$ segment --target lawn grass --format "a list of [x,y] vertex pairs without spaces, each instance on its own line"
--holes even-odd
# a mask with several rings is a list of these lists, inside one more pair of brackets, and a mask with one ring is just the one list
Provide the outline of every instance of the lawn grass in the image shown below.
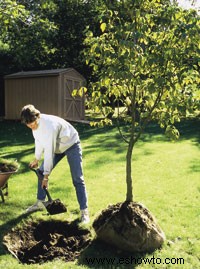
[[[40,265],[27,265],[21,264],[6,251],[2,244],[3,236],[17,225],[22,225],[29,220],[38,221],[48,219],[74,220],[80,216],[74,190],[66,160],[62,160],[52,173],[50,179],[50,188],[53,198],[59,198],[68,206],[68,213],[49,217],[40,212],[27,216],[23,214],[26,207],[35,202],[36,186],[35,174],[28,169],[28,163],[33,159],[34,147],[31,131],[18,122],[0,121],[0,157],[7,158],[16,158],[20,163],[20,170],[9,179],[9,194],[4,204],[0,202],[0,268],[12,269],[31,268],[53,269],[58,268],[151,268],[184,268],[189,269],[199,268],[200,238],[199,234],[200,212],[199,200],[200,188],[199,179],[200,165],[199,161],[200,157],[199,146],[200,138],[199,121],[195,119],[190,119],[179,124],[181,135],[180,141],[174,142],[169,142],[162,132],[154,123],[149,127],[136,146],[133,153],[133,184],[134,200],[141,202],[154,214],[165,233],[167,239],[162,249],[146,255],[126,254],[95,240],[81,255],[79,259],[75,262],[66,263],[61,260],[55,261]],[[90,228],[92,232],[92,223],[101,210],[112,204],[124,201],[126,196],[125,169],[126,144],[120,139],[116,126],[95,129],[83,124],[74,124],[80,133],[83,151],[83,162],[85,178],[88,192],[91,221]],[[135,266],[134,258],[138,260]],[[164,263],[165,258],[169,264]]]

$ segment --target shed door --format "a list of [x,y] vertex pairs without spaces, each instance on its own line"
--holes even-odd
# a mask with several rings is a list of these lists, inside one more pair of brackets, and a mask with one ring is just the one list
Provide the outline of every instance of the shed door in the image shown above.
[[72,97],[72,91],[75,89],[79,89],[81,85],[80,86],[80,81],[76,81],[68,79],[66,79],[65,84],[64,104],[64,113],[65,119],[77,120],[84,119],[84,98],[80,97]]

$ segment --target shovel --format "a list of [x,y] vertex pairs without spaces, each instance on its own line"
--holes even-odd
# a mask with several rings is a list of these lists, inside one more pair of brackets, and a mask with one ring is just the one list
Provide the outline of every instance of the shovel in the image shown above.
[[[53,200],[50,195],[49,191],[45,188],[44,189],[47,195],[48,199],[48,201],[44,202],[43,203],[46,209],[50,215],[53,215],[62,213],[67,212],[67,208],[65,206],[60,200],[60,199]],[[43,175],[41,174],[39,169],[35,169],[31,168],[32,171],[34,171],[39,179],[40,180],[42,180],[43,179]]]
[[44,202],[43,203],[46,208],[46,209],[50,215],[53,215],[63,213],[67,211],[67,209],[64,204],[59,200],[61,199],[52,200],[52,199],[49,192],[45,187],[44,189],[47,195],[48,199],[48,201]]

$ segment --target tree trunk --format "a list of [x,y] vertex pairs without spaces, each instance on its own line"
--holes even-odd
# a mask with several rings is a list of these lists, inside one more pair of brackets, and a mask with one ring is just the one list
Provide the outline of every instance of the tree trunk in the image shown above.
[[133,138],[129,140],[128,148],[126,158],[126,180],[127,190],[126,197],[126,201],[130,202],[133,201],[133,197],[132,180],[132,155],[134,143],[134,139]]

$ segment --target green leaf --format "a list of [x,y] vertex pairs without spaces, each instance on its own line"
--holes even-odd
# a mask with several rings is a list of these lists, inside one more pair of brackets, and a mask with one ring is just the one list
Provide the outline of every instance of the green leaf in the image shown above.
[[101,23],[100,28],[102,32],[104,32],[106,28],[106,23]]

